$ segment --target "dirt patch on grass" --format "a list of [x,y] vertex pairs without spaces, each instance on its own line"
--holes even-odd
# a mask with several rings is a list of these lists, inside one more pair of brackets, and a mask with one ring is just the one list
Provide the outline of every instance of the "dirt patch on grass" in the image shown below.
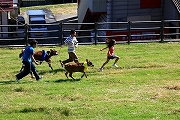
[[164,88],[171,90],[180,90],[180,86],[167,86]]

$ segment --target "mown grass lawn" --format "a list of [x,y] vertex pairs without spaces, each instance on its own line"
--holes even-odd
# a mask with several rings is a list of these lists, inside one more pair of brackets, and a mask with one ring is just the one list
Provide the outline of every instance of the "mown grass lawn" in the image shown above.
[[77,3],[68,3],[64,4],[60,4],[48,5],[35,6],[25,7],[21,7],[20,9],[21,13],[26,12],[26,10],[33,9],[47,9],[51,10],[53,14],[77,14]]
[[180,70],[180,43],[146,43],[140,44],[117,44],[115,47],[115,52],[120,58],[117,64],[120,67],[116,68],[112,67],[113,60],[106,65],[103,72],[98,71],[99,67],[105,62],[107,49],[102,52],[98,51],[106,45],[80,45],[76,50],[76,52],[79,57],[79,61],[84,62],[86,58],[90,59],[94,64],[94,68],[90,68],[87,74],[88,78],[79,79],[82,73],[76,73],[72,75],[78,80],[74,81],[66,78],[64,74],[65,70],[60,66],[59,61],[67,58],[67,47],[61,48],[57,46],[53,47],[37,47],[36,50],[43,50],[55,49],[60,52],[60,55],[52,57],[52,65],[54,69],[53,71],[48,67],[47,63],[43,62],[42,65],[37,66],[38,73],[44,76],[42,80],[38,82],[35,80],[30,78],[30,74],[22,79],[20,84],[16,83],[14,75],[18,73],[21,67],[21,60],[17,57],[22,48],[1,48],[0,71],[0,119],[5,120],[25,120],[29,119],[33,120],[44,119],[50,119],[57,120],[64,119],[73,120],[75,119],[116,120],[176,120],[180,119]]

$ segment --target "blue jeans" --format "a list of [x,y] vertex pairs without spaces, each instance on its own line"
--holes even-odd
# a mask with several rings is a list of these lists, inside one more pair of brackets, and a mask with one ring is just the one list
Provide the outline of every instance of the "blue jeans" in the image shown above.
[[37,81],[38,80],[39,80],[40,77],[39,76],[37,73],[36,68],[32,62],[23,61],[24,67],[23,71],[16,75],[17,79],[19,80],[26,76],[27,75],[32,71]]

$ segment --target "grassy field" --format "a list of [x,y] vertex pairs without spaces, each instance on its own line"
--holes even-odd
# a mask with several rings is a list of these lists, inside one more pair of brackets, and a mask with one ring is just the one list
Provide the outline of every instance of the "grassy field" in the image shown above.
[[44,6],[43,4],[43,6],[39,6],[25,7],[21,7],[20,12],[22,13],[27,11],[25,10],[34,9],[45,9],[43,8],[50,9],[51,10],[53,14],[77,14],[77,3],[68,3],[66,4],[62,4],[48,5]]
[[111,67],[113,60],[108,63],[103,72],[99,72],[98,69],[106,59],[106,50],[100,52],[99,50],[106,45],[80,45],[76,50],[80,61],[84,62],[86,58],[90,59],[94,64],[95,66],[89,69],[87,74],[88,78],[79,79],[82,74],[78,73],[72,74],[77,80],[74,81],[65,77],[65,70],[60,65],[58,61],[66,59],[68,57],[67,52],[67,47],[62,48],[58,47],[37,47],[36,50],[43,50],[55,49],[60,52],[60,55],[52,57],[52,65],[54,69],[53,72],[45,62],[38,66],[37,67],[39,74],[44,76],[42,80],[38,82],[34,79],[31,79],[29,75],[23,78],[20,84],[16,83],[14,75],[18,73],[21,67],[21,60],[17,57],[22,48],[1,48],[0,71],[0,120],[25,120],[29,119],[34,120],[45,120],[49,119],[58,120],[72,120],[76,119],[83,120],[87,119],[96,120],[166,120],[176,120],[180,119],[180,70],[180,43],[147,43],[143,44],[133,44],[129,45],[125,44],[117,44],[115,47],[115,52],[121,58],[118,62],[118,68]]

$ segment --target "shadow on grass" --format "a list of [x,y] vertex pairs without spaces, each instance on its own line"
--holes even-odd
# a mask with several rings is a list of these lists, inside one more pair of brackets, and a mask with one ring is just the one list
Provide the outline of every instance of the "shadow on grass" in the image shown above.
[[[45,75],[43,74],[50,73],[54,73],[55,74],[59,72],[65,72],[65,69],[63,68],[58,68],[60,69],[49,70],[51,69],[47,70],[37,70],[38,74]],[[15,71],[12,73],[16,74],[21,72],[20,71]]]
[[47,73],[51,73],[55,74],[59,72],[64,72],[66,70],[62,69],[57,69],[53,70],[44,70],[38,71],[38,74],[43,75]]
[[23,80],[19,82],[21,83],[19,83],[15,80],[8,80],[10,81],[6,80],[8,81],[0,81],[0,85],[13,84],[22,84],[33,83],[33,81],[29,81]]
[[[21,80],[20,83],[19,83],[15,80],[11,80],[7,81],[9,80],[5,81],[0,81],[0,85],[14,84],[29,84],[30,83],[37,82],[35,79],[31,81],[23,80]],[[72,80],[74,79],[68,78],[70,79],[61,79],[53,81],[49,80],[43,80],[41,81],[49,83],[52,82],[56,83],[69,82],[77,82],[81,80],[80,78],[78,79]],[[41,82],[40,80],[39,82]]]
[[32,112],[37,113],[37,112],[40,113],[44,113],[44,112],[48,113],[55,112],[56,113],[57,112],[61,114],[62,115],[69,116],[71,110],[69,108],[63,107],[64,108],[57,107],[53,107],[49,108],[45,107],[25,107],[19,110],[14,110],[9,113],[34,113]]
[[74,80],[70,78],[68,79],[60,79],[53,82],[57,83],[68,82],[76,82],[82,80],[80,79],[76,79]]
[[14,80],[15,81],[12,80],[8,81],[0,81],[0,85],[11,84],[13,84],[18,81]]
[[[19,82],[21,83],[17,83],[17,81],[15,80],[8,80],[10,81],[6,80],[8,81],[0,81],[0,85],[14,84],[27,84],[35,82],[38,82],[36,80],[34,81],[30,81],[24,80],[23,82],[23,80]],[[61,79],[53,81],[49,80],[41,80],[48,83],[52,82],[56,83],[69,82],[76,82],[82,80],[80,79],[76,79],[74,80],[70,78],[68,79]],[[41,81],[40,80],[40,82],[41,82]]]

